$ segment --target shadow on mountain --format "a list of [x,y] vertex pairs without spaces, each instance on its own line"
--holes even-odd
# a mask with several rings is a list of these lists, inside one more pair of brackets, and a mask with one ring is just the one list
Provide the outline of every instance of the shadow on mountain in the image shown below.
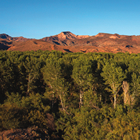
[[12,45],[12,42],[8,42],[4,40],[0,42],[2,42],[2,43],[10,45],[11,43]]
[[81,49],[81,52],[85,53],[87,51],[82,51]]
[[133,46],[131,45],[126,45],[126,48],[133,48]]
[[55,41],[51,41],[57,45],[59,45],[61,44]]
[[64,49],[64,51],[69,52],[73,52],[68,49]]
[[9,46],[5,45],[0,43],[0,50],[6,50],[10,48]]

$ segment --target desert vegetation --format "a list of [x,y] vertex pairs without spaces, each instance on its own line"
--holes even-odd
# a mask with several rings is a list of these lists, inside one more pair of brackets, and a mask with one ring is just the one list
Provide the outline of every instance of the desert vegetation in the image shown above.
[[43,51],[40,50],[36,51],[27,51],[23,52],[17,51],[0,51],[0,131],[14,129],[36,127],[41,130],[45,129],[50,138],[50,139],[79,140],[83,140],[87,139],[94,140],[99,140],[103,139],[108,140],[136,140],[140,139],[140,95],[140,54],[118,53],[115,54],[111,53],[65,53],[57,51]]

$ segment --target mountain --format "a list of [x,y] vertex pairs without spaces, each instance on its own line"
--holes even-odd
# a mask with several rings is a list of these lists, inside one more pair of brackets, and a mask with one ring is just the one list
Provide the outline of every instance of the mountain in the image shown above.
[[4,34],[0,34],[0,39],[4,39],[16,41],[24,41],[28,40],[28,39],[21,36],[22,37],[12,37],[8,35],[3,33]]
[[48,51],[54,50],[63,51],[63,46],[59,46],[51,43],[49,42],[44,41],[40,40],[30,39],[25,41],[20,41],[16,42],[18,41],[13,41],[11,47],[7,50],[20,51],[28,51],[35,50],[33,51],[42,50],[50,50]]
[[88,35],[76,35],[68,31],[64,32],[61,32],[60,34],[48,37],[45,37],[41,39],[41,40],[50,42],[57,45],[62,45],[63,46],[67,45],[65,42],[65,40],[70,40],[81,39],[91,37]]
[[66,40],[79,39],[86,38],[90,36],[88,35],[76,35],[68,31],[64,32],[61,32],[60,34],[48,37],[43,38],[42,40],[45,41],[59,41]]
[[38,40],[36,39],[30,39],[22,37],[12,37],[6,34],[0,34],[0,49],[4,50],[17,50],[21,51],[34,50],[56,50],[66,52],[110,52],[115,53],[120,52],[139,53],[140,53],[140,36],[131,36],[115,34],[104,33],[100,33],[94,36],[84,35],[76,35],[68,31],[66,32],[61,32],[60,34],[48,37],[44,37],[44,38]]
[[0,38],[2,39],[6,39],[11,40],[12,37],[8,35],[3,33],[4,34],[0,34]]

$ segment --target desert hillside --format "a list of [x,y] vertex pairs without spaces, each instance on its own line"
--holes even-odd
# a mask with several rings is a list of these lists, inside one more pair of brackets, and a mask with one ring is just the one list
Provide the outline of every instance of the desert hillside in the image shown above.
[[22,37],[12,37],[6,34],[0,34],[0,49],[3,50],[11,50],[26,51],[35,50],[33,51],[40,50],[56,50],[66,52],[110,52],[115,53],[120,52],[139,53],[140,51],[140,36],[131,36],[115,34],[101,33],[98,34],[94,36],[84,35],[76,35],[68,31],[66,32],[61,32],[60,34],[48,37],[45,37],[41,39],[30,39]]

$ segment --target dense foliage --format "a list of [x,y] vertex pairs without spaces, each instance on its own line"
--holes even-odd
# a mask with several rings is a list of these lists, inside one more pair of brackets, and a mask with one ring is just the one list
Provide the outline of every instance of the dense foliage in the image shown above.
[[99,140],[103,139],[114,140],[136,140],[140,139],[140,70],[140,54],[119,53],[115,54],[109,53],[64,53],[56,51],[37,51],[20,52],[16,51],[0,51],[0,130],[19,128],[25,128],[34,126],[38,126],[40,128],[47,129],[52,139],[58,137],[61,139],[72,140],[83,140],[87,139],[94,140]]

